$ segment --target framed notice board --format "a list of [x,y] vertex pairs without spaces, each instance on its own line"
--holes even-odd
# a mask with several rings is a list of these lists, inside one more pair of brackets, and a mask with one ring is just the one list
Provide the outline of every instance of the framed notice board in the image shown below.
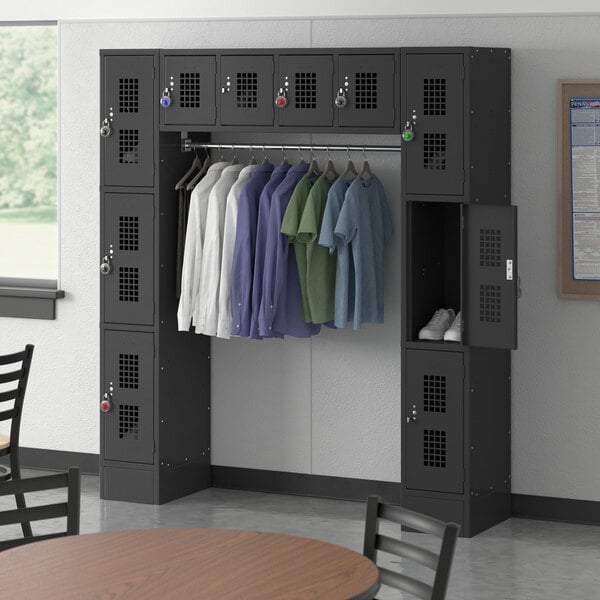
[[600,80],[560,80],[559,85],[559,289],[559,296],[566,298],[600,299]]

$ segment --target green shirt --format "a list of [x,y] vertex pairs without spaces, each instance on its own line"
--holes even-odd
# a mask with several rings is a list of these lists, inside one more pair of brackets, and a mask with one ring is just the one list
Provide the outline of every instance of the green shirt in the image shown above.
[[293,192],[286,210],[283,217],[280,232],[288,237],[289,243],[293,244],[297,264],[300,283],[302,299],[302,317],[305,322],[310,323],[312,322],[308,300],[306,281],[307,264],[306,249],[306,244],[298,241],[297,238],[298,228],[300,224],[308,196],[316,181],[313,175],[306,173],[298,183]]
[[329,249],[319,245],[318,240],[329,190],[333,182],[322,175],[314,184],[308,196],[296,236],[297,243],[304,243],[306,247],[306,289],[310,314],[313,323],[325,323],[334,320],[335,306],[335,289],[337,254],[329,254]]

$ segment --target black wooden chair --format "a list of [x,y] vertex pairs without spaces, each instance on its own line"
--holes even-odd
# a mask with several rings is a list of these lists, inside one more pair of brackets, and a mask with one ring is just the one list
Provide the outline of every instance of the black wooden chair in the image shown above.
[[78,468],[70,467],[68,472],[31,478],[13,480],[0,483],[0,496],[14,495],[58,489],[67,487],[67,502],[62,502],[0,511],[0,526],[66,517],[66,530],[58,532],[0,541],[0,551],[17,546],[41,540],[78,534],[80,519],[80,473]]
[[[413,595],[423,600],[443,600],[445,597],[459,529],[459,525],[452,523],[445,523],[434,518],[411,511],[398,506],[382,503],[379,497],[370,496],[367,501],[364,543],[363,554],[376,563],[377,551],[380,550],[413,561],[432,569],[435,573],[433,586],[410,576],[379,567],[381,583]],[[379,533],[379,520],[389,521],[420,532],[434,535],[442,540],[439,554],[410,543]]]
[[[9,384],[12,389],[0,392],[0,421],[11,420],[10,435],[0,434],[0,456],[10,455],[10,468],[0,464],[0,482],[10,479],[20,479],[19,440],[20,428],[23,405],[32,358],[34,346],[28,344],[22,352],[0,356],[0,366],[5,367],[5,372],[0,373],[0,384]],[[32,531],[28,522],[22,522],[23,535],[27,537],[32,535]],[[25,508],[25,501],[22,494],[16,493],[17,508]],[[11,402],[12,408],[3,408]]]

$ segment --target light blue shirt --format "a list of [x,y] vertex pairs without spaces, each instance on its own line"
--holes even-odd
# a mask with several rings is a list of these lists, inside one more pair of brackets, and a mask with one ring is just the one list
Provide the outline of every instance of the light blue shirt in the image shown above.
[[344,327],[349,320],[353,319],[354,311],[355,277],[353,263],[350,259],[350,247],[342,242],[341,238],[333,234],[344,202],[346,192],[354,179],[346,180],[338,178],[329,190],[320,231],[319,244],[328,248],[331,255],[337,252],[335,291],[335,324],[342,323],[338,326]]
[[[386,198],[382,184],[377,177],[372,176],[367,179],[357,177],[348,188],[334,231],[335,235],[346,245],[350,244],[355,273],[355,295],[353,325],[355,330],[360,329],[361,324],[369,322],[383,323],[384,313],[384,242],[391,239],[393,231]],[[344,327],[347,321],[338,320],[336,313],[335,326]]]

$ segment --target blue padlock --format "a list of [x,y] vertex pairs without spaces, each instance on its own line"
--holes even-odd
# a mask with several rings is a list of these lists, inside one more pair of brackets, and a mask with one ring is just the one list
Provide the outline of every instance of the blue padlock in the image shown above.
[[170,88],[165,88],[160,99],[160,103],[163,108],[168,108],[171,104],[171,93],[169,89]]

